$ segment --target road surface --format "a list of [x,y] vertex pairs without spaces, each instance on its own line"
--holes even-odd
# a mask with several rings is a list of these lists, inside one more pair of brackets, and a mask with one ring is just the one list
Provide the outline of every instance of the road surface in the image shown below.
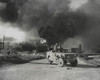
[[66,67],[59,67],[55,64],[51,65],[49,65],[46,59],[42,59],[44,60],[36,60],[32,61],[29,63],[23,64],[19,64],[5,67],[1,68],[0,69],[0,80],[100,80],[100,68],[89,64],[87,64],[82,61],[78,60],[79,62],[78,66],[76,67],[64,66]]

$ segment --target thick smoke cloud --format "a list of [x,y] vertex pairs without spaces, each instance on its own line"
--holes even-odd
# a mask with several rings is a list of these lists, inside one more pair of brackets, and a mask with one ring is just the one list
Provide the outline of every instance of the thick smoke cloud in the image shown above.
[[[55,44],[57,42],[62,42],[66,40],[66,39],[70,37],[74,37],[76,35],[81,33],[81,31],[85,29],[85,24],[87,19],[85,14],[80,12],[69,12],[69,7],[70,1],[68,0],[37,0],[22,0],[22,2],[19,0],[5,0],[4,2],[7,4],[3,14],[2,17],[6,20],[11,22],[15,21],[16,23],[16,20],[18,24],[21,24],[21,29],[27,30],[26,31],[30,34],[35,34],[35,36],[39,36],[46,39],[50,45],[53,44]],[[34,29],[40,32],[39,33],[39,34],[36,32],[34,32]],[[23,5],[19,5],[22,3],[23,3]],[[29,35],[30,37],[32,36],[30,35]],[[2,1],[4,0],[0,0]],[[32,31],[33,29],[33,33]]]
[[18,11],[15,3],[9,0],[1,0],[1,2],[5,2],[6,3],[6,7],[5,10],[3,10],[2,14],[1,12],[1,17],[6,21],[13,21],[17,20],[18,16],[18,12],[16,11]]
[[87,22],[87,16],[85,14],[81,13],[77,12],[79,13],[67,12],[66,14],[62,13],[56,14],[57,15],[53,17],[50,23],[47,24],[46,27],[42,27],[39,31],[40,32],[40,36],[46,39],[50,45],[60,42],[61,43],[65,41],[67,39],[71,37],[73,37],[79,34],[82,34],[83,31],[84,33],[85,27],[86,29],[85,25]]
[[87,19],[85,18],[87,18],[85,14],[80,12],[69,12],[69,3],[71,3],[67,0],[50,0],[52,1],[48,0],[33,0],[35,1],[31,0],[28,0],[20,10],[21,11],[20,18],[21,22],[22,20],[22,24],[24,23],[23,29],[24,27],[25,29],[31,31],[29,30],[35,27],[39,32],[39,36],[46,39],[50,45],[55,44],[57,42],[62,42],[66,40],[66,39],[70,37],[74,37],[76,35],[81,33],[81,31],[85,29],[85,24]]
[[[98,47],[100,45],[100,42],[99,42],[100,41],[100,37],[99,37],[100,31],[99,30],[100,30],[100,15],[99,15],[100,14],[100,1],[99,0],[85,0],[85,1],[82,1],[82,0],[76,0],[76,3],[74,4],[79,3],[79,6],[77,7],[78,6],[73,4],[73,6],[70,7],[70,10],[71,12],[64,12],[64,13],[61,12],[64,17],[64,18],[62,19],[59,18],[60,16],[57,16],[55,18],[57,18],[57,20],[54,19],[54,20],[52,20],[54,23],[50,23],[51,25],[50,25],[49,26],[47,25],[47,27],[44,27],[44,29],[43,28],[40,30],[40,35],[45,38],[50,42],[50,44],[52,44],[57,42],[62,42],[70,38],[71,36],[73,39],[73,41],[75,36],[80,36],[80,38],[82,38],[83,40],[82,40],[83,42],[82,43],[84,43],[85,46],[89,48],[95,48]],[[73,22],[70,21],[69,22],[68,21],[66,21],[66,17],[65,14],[67,14],[67,16],[69,16],[69,17]],[[72,18],[73,14],[76,16],[76,18],[74,17],[74,18]],[[71,24],[73,26],[65,25],[65,24]],[[74,0],[71,0],[72,2],[71,3],[73,3],[73,1],[75,2]],[[55,25],[55,23],[59,25]],[[70,14],[70,13],[73,13],[73,14]],[[79,16],[79,13],[81,16]],[[80,19],[78,17],[80,17]],[[78,19],[78,21],[76,19]],[[80,24],[79,26],[78,24]],[[59,28],[59,26],[61,27]],[[80,2],[77,2],[80,1]],[[42,32],[42,35],[41,35]],[[65,20],[63,21],[63,20]],[[57,32],[57,31],[59,31]],[[59,13],[58,14],[59,14]],[[70,15],[69,15],[70,14]],[[78,16],[77,16],[78,15]],[[80,19],[81,19],[81,20]],[[55,20],[55,21],[54,20]],[[65,21],[66,21],[66,22]],[[68,22],[68,23],[67,22]],[[61,24],[61,25],[60,25]],[[83,25],[84,24],[84,25]],[[63,30],[62,30],[63,29]]]
[[0,0],[0,2],[5,3],[6,4],[6,8],[5,6],[4,10],[0,10],[1,14],[0,12],[0,15],[4,21],[10,22],[14,22],[18,20],[19,14],[19,8],[21,8],[21,6],[28,0]]
[[[20,21],[18,22],[22,25],[21,29],[22,28],[28,32],[30,32],[28,33],[32,32],[32,28],[33,29],[37,30],[38,31],[41,27],[45,27],[49,22],[50,24],[51,19],[52,21],[54,16],[55,15],[59,13],[63,13],[61,12],[66,11],[68,10],[68,6],[67,4],[69,3],[68,0],[62,0],[64,1],[60,0],[59,1],[57,0],[50,0],[52,1],[48,0],[33,0],[35,1],[31,0],[28,0],[19,10],[20,12],[18,21]],[[34,33],[34,30],[33,31],[34,34],[33,35],[35,34],[35,36],[39,36],[40,35],[36,32],[37,33]],[[28,36],[32,37],[31,35]]]
[[20,25],[19,27],[27,32],[28,32],[28,38],[36,37],[36,36],[40,37],[39,36],[46,39],[50,45],[54,44],[58,42],[62,43],[68,39],[70,42],[69,38],[74,39],[75,36],[78,36],[82,38],[84,43],[88,44],[89,47],[93,46],[94,47],[100,45],[99,29],[100,23],[100,2],[99,0],[0,0],[1,1],[6,3],[6,7],[4,9],[0,10],[0,17],[1,15],[3,20],[16,23]]
[[[52,16],[53,18],[53,15],[63,10],[67,10],[68,7],[63,5],[67,5],[68,4],[68,0],[62,0],[64,1],[60,0],[33,0],[35,1],[31,0],[28,0],[27,3],[26,2],[22,8],[20,8],[20,15],[19,16],[21,17],[19,17],[22,22],[22,23],[26,23],[23,25],[28,25],[23,27],[27,29],[31,29],[33,27],[37,27],[38,29],[38,27],[46,25],[51,18]],[[26,27],[28,26],[28,28]]]
[[79,11],[86,13],[86,15],[87,15],[89,19],[88,19],[86,27],[87,27],[85,31],[81,36],[81,38],[82,36],[84,40],[83,40],[87,45],[89,48],[98,48],[96,47],[100,46],[100,41],[99,43],[100,39],[100,35],[99,37],[100,31],[99,32],[100,28],[100,1],[98,0],[88,0],[88,3],[83,5],[84,6],[80,7]]
[[[82,34],[80,34],[76,35],[76,37],[74,37],[70,39],[70,38],[64,42],[64,47],[65,45],[66,44],[68,44],[69,40],[70,42],[71,43],[76,42],[81,40],[81,44],[84,45],[85,49],[87,47],[89,49],[94,49],[99,47],[100,49],[100,41],[99,43],[100,39],[100,35],[99,37],[100,31],[99,32],[100,28],[100,14],[99,16],[100,12],[100,1],[98,0],[84,0],[86,1],[78,0],[70,0],[72,1],[70,5],[71,9],[70,7],[70,10],[76,13],[77,12],[81,12],[85,14],[86,16],[87,14],[87,19],[88,17],[87,22],[85,25],[85,27],[86,27],[84,31],[82,31]],[[80,6],[75,5],[77,4]],[[79,37],[77,38],[76,39],[77,36]],[[67,45],[65,46],[69,46]],[[79,3],[81,4],[78,4]],[[74,5],[71,5],[72,4]],[[74,44],[73,45],[74,47]]]

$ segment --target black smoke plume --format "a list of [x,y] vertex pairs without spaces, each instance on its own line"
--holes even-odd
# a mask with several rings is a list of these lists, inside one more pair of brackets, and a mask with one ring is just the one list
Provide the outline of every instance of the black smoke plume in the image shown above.
[[[4,0],[6,1],[0,0],[7,4],[2,16],[4,20],[12,22],[16,22],[17,19],[19,25],[20,23],[21,25],[21,27],[20,28],[25,30],[26,31],[30,33],[33,33],[36,35],[46,39],[49,45],[50,45],[54,44],[58,42],[62,43],[63,42],[70,37],[74,37],[74,36],[82,33],[85,29],[85,25],[87,20],[87,16],[83,13],[79,12],[69,12],[69,8],[68,5],[70,4],[69,0],[51,0],[52,1],[46,0],[48,1],[42,0],[24,0]],[[34,31],[34,29],[38,31],[39,35],[37,33],[35,34]],[[31,37],[32,37],[32,35],[28,35]],[[32,31],[33,29],[33,32]]]
[[12,22],[16,22],[18,20],[19,14],[19,8],[24,4],[22,3],[26,2],[26,0],[0,0],[0,2],[7,4],[6,5],[5,9],[1,11],[0,10],[0,15],[4,22],[5,21]]
[[92,49],[93,48],[98,48],[98,46],[100,50],[100,35],[99,37],[100,31],[99,32],[100,28],[100,1],[98,0],[88,0],[88,3],[87,3],[80,7],[80,9],[78,11],[84,12],[88,17],[87,24],[86,25],[87,29],[86,27],[85,32],[80,36],[82,37],[84,42],[86,43],[84,44],[88,46],[87,47]]
[[[73,11],[74,10],[70,10],[69,3],[70,5],[71,1],[75,1],[73,0],[0,0],[0,2],[2,2],[6,3],[6,7],[2,10],[2,13],[0,9],[0,15],[4,21],[6,21],[13,22],[21,25],[18,27],[26,31],[30,33],[27,33],[32,35],[27,35],[29,39],[29,37],[31,37],[38,36],[46,39],[49,45],[50,45],[54,44],[58,42],[62,43],[67,40],[67,39],[72,38],[76,36],[81,36],[83,40],[89,47],[93,46],[94,47],[100,45],[100,39],[99,35],[100,25],[100,1],[97,2],[97,0],[87,0],[87,3],[83,4],[85,5],[82,5],[77,9]],[[78,2],[79,1],[75,0],[76,1]]]
[[45,39],[49,42],[47,43],[51,45],[57,43],[62,43],[67,39],[71,37],[73,37],[77,35],[82,34],[86,28],[85,26],[87,26],[85,24],[87,23],[87,19],[88,19],[86,15],[82,13],[78,12],[74,13],[75,12],[67,12],[66,14],[62,13],[56,14],[56,15],[52,17],[52,19],[45,27],[41,27],[39,31],[40,37],[46,38]]

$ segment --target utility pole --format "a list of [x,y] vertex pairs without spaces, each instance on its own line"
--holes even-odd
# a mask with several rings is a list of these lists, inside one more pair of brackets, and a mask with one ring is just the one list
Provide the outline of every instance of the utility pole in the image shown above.
[[3,35],[3,50],[5,47],[5,35]]

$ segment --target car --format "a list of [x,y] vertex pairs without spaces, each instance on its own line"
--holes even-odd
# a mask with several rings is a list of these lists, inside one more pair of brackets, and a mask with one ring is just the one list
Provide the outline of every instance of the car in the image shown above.
[[64,51],[60,52],[54,51],[50,50],[52,51],[48,51],[46,55],[46,56],[48,60],[49,64],[52,64],[53,62],[58,64],[58,66],[62,67],[68,63],[70,63],[70,65],[74,67],[77,66],[78,62],[77,57],[77,53],[73,53]]

